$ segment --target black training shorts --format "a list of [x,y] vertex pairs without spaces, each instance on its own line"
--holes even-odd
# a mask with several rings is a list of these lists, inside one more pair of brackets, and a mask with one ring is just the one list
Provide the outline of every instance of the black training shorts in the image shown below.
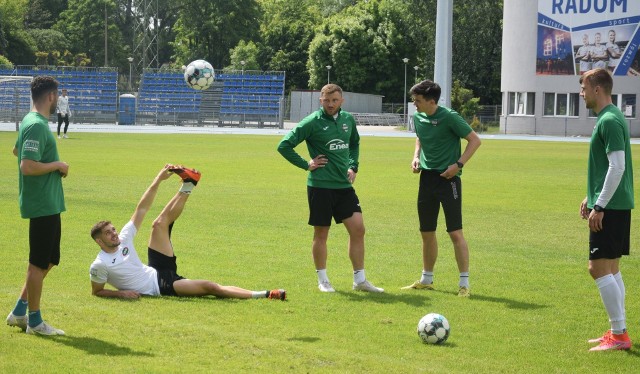
[[631,210],[611,210],[605,209],[602,225],[602,230],[598,232],[590,231],[589,244],[589,260],[606,259],[617,259],[624,255],[629,255],[630,251],[630,237],[631,215]]
[[331,219],[334,218],[336,223],[339,224],[345,219],[350,218],[353,214],[362,212],[358,198],[353,188],[337,189],[330,189],[307,186],[309,208],[310,212],[308,224],[312,226],[331,226]]
[[421,232],[431,232],[436,230],[439,211],[442,203],[447,227],[447,232],[451,232],[462,229],[462,211],[461,180],[459,176],[448,179],[440,176],[440,172],[428,170],[421,170],[420,180],[417,206]]
[[177,274],[176,256],[170,257],[151,248],[148,248],[148,265],[156,270],[158,283],[160,290],[160,294],[164,296],[177,296],[173,284],[174,282],[185,278]]
[[39,217],[30,219],[29,230],[29,242],[30,246],[29,263],[44,270],[48,269],[50,264],[59,265],[60,259],[61,223],[60,213],[54,215]]

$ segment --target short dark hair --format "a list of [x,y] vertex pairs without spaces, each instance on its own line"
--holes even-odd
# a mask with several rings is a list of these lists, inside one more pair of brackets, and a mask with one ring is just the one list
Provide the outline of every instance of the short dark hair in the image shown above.
[[34,102],[39,101],[43,97],[53,91],[57,93],[58,87],[58,81],[54,78],[50,76],[38,76],[33,78],[30,88],[31,90],[31,97]]
[[321,96],[333,94],[333,93],[338,92],[339,92],[341,96],[343,93],[342,88],[339,86],[335,84],[328,84],[324,86],[323,86],[321,90]]
[[612,91],[613,87],[613,79],[611,75],[608,70],[601,68],[596,68],[586,72],[580,77],[579,82],[581,84],[585,81],[587,81],[591,87],[599,86],[603,89],[605,94],[610,95]]
[[107,226],[111,224],[111,221],[100,221],[93,226],[91,230],[91,236],[94,240],[98,238],[101,234],[103,229]]
[[433,99],[436,103],[439,101],[441,93],[441,87],[436,83],[430,80],[425,80],[413,86],[410,90],[410,95],[421,95],[427,100]]

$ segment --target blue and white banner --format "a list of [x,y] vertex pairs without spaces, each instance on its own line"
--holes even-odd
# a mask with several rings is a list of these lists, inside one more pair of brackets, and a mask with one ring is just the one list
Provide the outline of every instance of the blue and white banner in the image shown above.
[[621,76],[628,75],[640,77],[640,54],[637,53],[640,46],[640,0],[538,0],[538,33],[536,74],[541,75],[566,75],[581,74],[588,70],[599,67],[609,69],[614,75]]

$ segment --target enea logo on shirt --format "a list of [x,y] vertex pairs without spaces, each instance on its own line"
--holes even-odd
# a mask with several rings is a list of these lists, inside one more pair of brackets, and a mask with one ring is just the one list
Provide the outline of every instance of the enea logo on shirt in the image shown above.
[[126,248],[123,248],[122,253],[123,256],[127,256],[129,254],[129,250],[128,247],[124,247]]
[[345,143],[343,140],[339,139],[334,139],[326,143],[326,146],[332,151],[340,150],[349,149],[349,144]]
[[32,152],[38,152],[39,150],[39,141],[37,140],[25,140],[25,142],[23,144],[23,151]]

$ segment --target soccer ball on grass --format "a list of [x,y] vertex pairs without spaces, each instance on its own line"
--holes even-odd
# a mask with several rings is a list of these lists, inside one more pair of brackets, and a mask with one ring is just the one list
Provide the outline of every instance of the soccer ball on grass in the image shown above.
[[194,89],[199,90],[205,90],[210,87],[213,82],[215,75],[213,67],[207,61],[203,60],[195,60],[188,65],[184,70],[184,79],[188,86]]
[[417,329],[418,334],[425,344],[442,344],[448,339],[450,332],[450,328],[448,320],[443,316],[436,313],[429,313],[420,319]]

